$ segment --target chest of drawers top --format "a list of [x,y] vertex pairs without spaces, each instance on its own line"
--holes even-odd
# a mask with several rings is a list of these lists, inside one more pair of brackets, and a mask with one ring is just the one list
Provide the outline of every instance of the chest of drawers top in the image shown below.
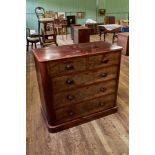
[[93,42],[77,44],[69,45],[65,45],[57,47],[48,47],[44,48],[36,49],[33,50],[33,54],[34,54],[37,60],[38,61],[40,62],[53,61],[61,59],[64,59],[84,56],[91,55],[101,54],[106,53],[110,51],[115,51],[122,50],[122,47],[116,45],[112,45],[109,43],[101,41],[96,41],[98,42]]

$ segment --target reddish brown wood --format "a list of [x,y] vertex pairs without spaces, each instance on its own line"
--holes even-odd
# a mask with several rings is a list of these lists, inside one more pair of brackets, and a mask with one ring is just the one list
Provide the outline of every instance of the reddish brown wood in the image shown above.
[[[46,120],[49,131],[53,132],[62,130],[103,116],[111,113],[116,112],[117,107],[116,102],[116,98],[117,94],[120,64],[121,53],[122,47],[110,44],[102,41],[98,41],[98,42],[78,44],[74,45],[67,45],[59,47],[53,47],[38,49],[33,50],[35,61],[41,100],[42,108],[42,112]],[[105,108],[98,108],[98,101],[101,101],[101,98],[105,103],[107,97],[105,96],[113,94],[111,100],[107,102]],[[76,84],[74,88],[69,88],[68,85],[73,85],[74,81]],[[72,83],[72,76],[77,76]],[[64,89],[58,88],[64,86],[62,85],[67,85]],[[75,110],[76,115],[74,118],[74,113],[71,109]],[[56,84],[57,79],[62,79],[57,82]],[[85,81],[83,82],[77,82],[79,81]]]
[[105,110],[106,111],[101,111],[94,113],[91,114],[85,117],[78,118],[74,120],[67,122],[57,125],[51,126],[47,121],[44,111],[41,109],[42,114],[44,118],[46,125],[48,129],[48,131],[53,133],[61,131],[69,128],[72,127],[88,122],[93,120],[96,119],[106,116],[110,114],[116,113],[118,108],[119,107],[113,107],[113,108]]
[[119,33],[118,36],[118,45],[119,45],[123,47],[122,54],[127,55],[125,56],[129,56],[129,33],[127,32],[123,32],[125,33]]
[[78,44],[79,43],[85,43],[90,41],[90,28],[82,26],[74,26],[74,41],[73,39],[74,43]]
[[48,62],[58,60],[62,61],[62,59],[72,58],[94,55],[101,54],[105,54],[109,52],[116,52],[123,49],[121,48],[123,47],[111,45],[110,43],[101,41],[96,41],[98,42],[85,43],[69,45],[65,45],[57,47],[52,47],[40,48],[33,50],[33,53],[37,59],[37,61],[42,62]]

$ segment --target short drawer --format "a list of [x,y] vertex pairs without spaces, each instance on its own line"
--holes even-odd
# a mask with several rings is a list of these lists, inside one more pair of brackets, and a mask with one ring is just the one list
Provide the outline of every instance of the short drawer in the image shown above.
[[83,56],[83,58],[80,58],[68,59],[60,61],[52,62],[47,62],[47,69],[49,76],[52,76],[50,77],[63,74],[75,72],[80,71],[82,71],[86,69],[86,60]]
[[98,98],[85,102],[72,106],[56,110],[56,122],[59,123],[67,121],[80,117],[86,116],[92,113],[108,109],[114,106],[115,96],[114,94],[110,94],[112,95],[107,95],[103,97]]
[[117,76],[118,71],[118,67],[116,66],[112,66],[110,67],[106,67],[93,71],[92,80],[91,82],[94,83],[94,82],[98,82],[108,80],[115,79]]
[[120,52],[116,52],[114,53],[105,53],[100,55],[90,56],[89,59],[89,63],[88,61],[89,65],[88,64],[89,68],[90,69],[100,67],[104,67],[110,65],[115,65],[119,64],[120,56],[121,53]]
[[53,95],[54,102],[53,103],[55,108],[60,108],[65,105],[73,105],[79,102],[90,99],[95,97],[99,97],[103,95],[108,95],[106,94],[114,93],[116,89],[116,82],[115,80],[111,80],[106,82],[96,84],[81,88],[79,88],[73,91],[67,91],[59,93]]
[[58,92],[65,90],[67,90],[78,87],[79,86],[89,84],[96,82],[107,80],[109,80],[113,78],[116,78],[117,72],[117,66],[111,66],[113,67],[108,67],[93,71],[85,72],[77,74],[72,75],[68,75],[60,77],[56,77],[51,79],[52,82],[53,92],[57,93]]

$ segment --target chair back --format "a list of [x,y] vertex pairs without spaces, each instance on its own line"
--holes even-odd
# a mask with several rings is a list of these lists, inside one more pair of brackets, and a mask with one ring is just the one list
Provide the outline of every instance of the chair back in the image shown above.
[[41,18],[43,18],[45,14],[45,9],[42,7],[36,7],[35,9],[35,13],[38,19]]

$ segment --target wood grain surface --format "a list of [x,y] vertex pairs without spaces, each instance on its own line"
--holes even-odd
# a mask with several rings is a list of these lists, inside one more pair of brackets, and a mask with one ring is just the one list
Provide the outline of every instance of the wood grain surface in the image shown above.
[[[27,155],[128,155],[129,148],[128,132],[129,134],[128,125],[128,111],[129,113],[128,102],[129,95],[128,92],[128,85],[129,81],[128,76],[128,72],[129,60],[127,56],[122,55],[121,62],[121,67],[119,85],[117,100],[118,107],[118,113],[113,114],[82,125],[77,126],[57,133],[51,134],[48,131],[42,117],[40,109],[40,100],[37,81],[35,67],[33,58],[31,50],[27,54],[27,66],[26,70],[27,74],[26,76],[27,80],[27,84],[26,88],[27,92],[26,98],[27,96],[27,120],[26,118],[27,126],[27,134],[26,138],[27,146]],[[58,36],[58,44],[62,45],[74,43],[73,42],[68,35],[66,40],[61,40],[62,36]],[[94,35],[89,38],[93,41],[98,41],[100,36]],[[109,33],[106,38],[110,42],[112,37]]]

